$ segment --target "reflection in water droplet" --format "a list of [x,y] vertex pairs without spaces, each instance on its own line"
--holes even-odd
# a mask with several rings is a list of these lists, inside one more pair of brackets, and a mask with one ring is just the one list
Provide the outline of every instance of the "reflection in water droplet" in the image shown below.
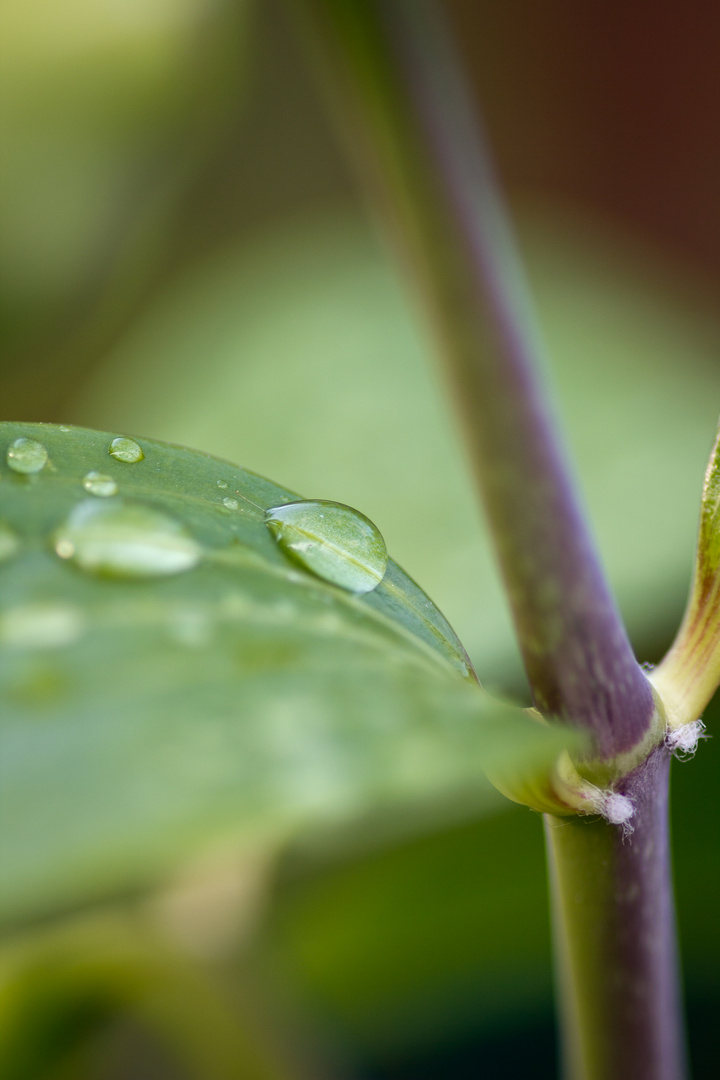
[[318,576],[351,592],[364,593],[371,591],[380,583],[386,571],[388,558],[384,541],[378,529],[368,518],[348,506],[328,501],[319,500],[292,503],[269,509],[266,513],[266,524],[282,549],[298,562]]
[[5,561],[13,556],[19,548],[19,541],[17,536],[13,530],[4,522],[0,520],[0,563]]
[[217,483],[217,487],[221,489],[227,489],[228,485],[227,481],[218,478]]
[[82,613],[77,607],[68,604],[47,602],[30,604],[9,609],[0,615],[0,643],[16,647],[41,649],[62,647],[71,644],[78,639],[84,629],[84,618]]
[[83,486],[88,493],[101,497],[107,497],[116,494],[118,490],[117,482],[111,477],[97,471],[89,471],[83,479]]
[[227,508],[231,510],[236,510],[239,508],[239,504],[237,500],[231,497],[227,497],[223,499],[223,505]]
[[44,445],[33,439],[23,437],[15,440],[8,448],[6,458],[8,466],[15,472],[25,474],[33,474],[42,470],[48,459],[48,454]]
[[124,437],[119,437],[112,440],[109,449],[110,455],[121,461],[128,463],[135,463],[144,459],[144,454],[140,446],[132,439]]
[[55,533],[55,551],[61,558],[70,559],[82,569],[99,575],[126,578],[146,578],[176,574],[196,566],[202,556],[202,549],[180,523],[161,512],[145,505],[117,500],[105,502],[86,500],[75,507],[64,524]]

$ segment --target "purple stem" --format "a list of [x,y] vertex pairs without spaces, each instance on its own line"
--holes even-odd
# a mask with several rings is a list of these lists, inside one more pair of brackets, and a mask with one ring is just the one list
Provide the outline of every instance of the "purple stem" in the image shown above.
[[545,817],[550,858],[559,989],[565,1020],[565,1075],[584,1080],[681,1080],[685,1075],[685,1049],[682,1028],[668,829],[669,751],[661,746],[617,788],[635,803],[632,836],[600,820]]
[[[504,576],[535,701],[542,711],[579,723],[593,733],[597,756],[611,758],[638,745],[649,731],[654,711],[650,688],[633,655],[586,526],[541,383],[542,353],[508,222],[457,61],[431,0],[288,0],[302,15],[351,154],[392,228],[409,272],[418,279],[451,375]],[[559,943],[568,1073],[575,1080],[681,1080],[684,1064],[667,834],[668,751],[662,746],[616,787],[634,802],[633,837],[598,818],[547,818],[555,884],[556,939]]]
[[576,722],[593,732],[596,755],[608,759],[639,744],[650,725],[654,707],[650,688],[634,657],[583,516],[541,384],[542,352],[520,264],[479,126],[444,27],[430,0],[295,0],[321,45],[323,66],[332,74],[330,88],[352,153],[393,226],[411,272],[421,281],[425,303],[445,354],[503,574],[535,703],[542,712]]

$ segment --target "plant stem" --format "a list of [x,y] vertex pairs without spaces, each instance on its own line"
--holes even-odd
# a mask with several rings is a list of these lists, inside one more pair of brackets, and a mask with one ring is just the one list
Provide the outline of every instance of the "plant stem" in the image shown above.
[[[585,523],[541,383],[542,351],[502,201],[457,61],[431,0],[288,0],[297,11],[352,156],[391,228],[407,269],[415,279],[447,363],[507,589],[534,699],[541,711],[576,722],[592,733],[596,758],[607,760],[609,778],[617,757],[639,747],[653,725],[654,705],[647,680],[635,661]],[[596,819],[547,818],[552,859],[568,1077],[577,1080],[682,1080],[684,1066],[667,833],[668,750],[648,746],[615,789],[634,801],[634,836],[625,840],[621,829]]]
[[606,821],[544,816],[550,859],[554,933],[564,1039],[563,1052],[565,1075],[573,1080],[680,1080],[685,1074],[685,1050],[680,1021],[679,978],[675,943],[668,826],[668,792],[669,752],[662,746],[634,773],[625,779],[621,789],[636,803],[632,840]]
[[419,285],[448,366],[500,562],[535,703],[542,712],[577,722],[593,732],[596,756],[609,759],[638,745],[650,727],[654,707],[649,686],[633,655],[586,527],[540,383],[541,349],[511,233],[485,148],[443,28],[429,0],[290,0],[301,15],[354,158],[389,221],[408,266]]

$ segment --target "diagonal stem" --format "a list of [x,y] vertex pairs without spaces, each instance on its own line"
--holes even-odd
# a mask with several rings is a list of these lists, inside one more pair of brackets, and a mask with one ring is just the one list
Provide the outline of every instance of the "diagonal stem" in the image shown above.
[[668,846],[667,806],[669,751],[659,743],[662,737],[648,682],[634,658],[584,520],[542,386],[542,351],[504,208],[458,64],[431,0],[288,0],[298,12],[352,156],[392,230],[410,275],[416,280],[445,357],[503,573],[534,698],[541,710],[579,723],[593,735],[600,768],[634,807],[634,837],[601,820],[547,818],[555,891],[554,917],[564,1011],[567,1075],[574,1080],[680,1080],[685,1074]]
[[648,682],[635,660],[589,534],[541,384],[542,351],[510,229],[484,145],[443,26],[429,0],[293,0],[319,60],[353,156],[390,223],[408,267],[420,285],[422,298],[444,353],[497,550],[535,703],[543,712],[578,722],[593,733],[597,757],[612,758],[638,745],[650,728],[654,705]]

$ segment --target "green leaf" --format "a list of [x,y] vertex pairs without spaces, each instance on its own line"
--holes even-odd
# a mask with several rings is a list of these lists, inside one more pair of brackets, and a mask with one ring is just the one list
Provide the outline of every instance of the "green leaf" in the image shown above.
[[[384,252],[358,216],[327,212],[269,229],[252,240],[230,243],[175,279],[90,376],[71,416],[78,421],[156,433],[159,438],[196,445],[276,476],[301,491],[350,502],[381,524],[387,544],[407,571],[423,583],[455,627],[484,680],[510,686],[522,677],[507,607],[478,510],[477,495],[422,326]],[[518,220],[571,448],[608,572],[633,638],[647,648],[671,633],[685,597],[697,517],[697,494],[720,399],[720,326],[715,308],[701,300],[708,284],[602,221],[549,204],[530,204]]]
[[307,823],[344,820],[455,793],[479,808],[492,800],[482,769],[550,765],[570,736],[536,724],[523,711],[494,701],[478,688],[456,635],[422,591],[391,561],[379,586],[361,596],[323,580],[288,558],[266,525],[265,510],[298,500],[290,491],[207,455],[142,439],[113,445],[114,435],[51,425],[1,424],[0,521],[0,644],[2,915],[19,917],[154,881],[207,845],[276,843]]
[[719,431],[708,465],[703,488],[694,580],[683,622],[670,651],[651,676],[667,710],[670,728],[679,728],[695,722],[707,705],[720,683],[720,435]]

